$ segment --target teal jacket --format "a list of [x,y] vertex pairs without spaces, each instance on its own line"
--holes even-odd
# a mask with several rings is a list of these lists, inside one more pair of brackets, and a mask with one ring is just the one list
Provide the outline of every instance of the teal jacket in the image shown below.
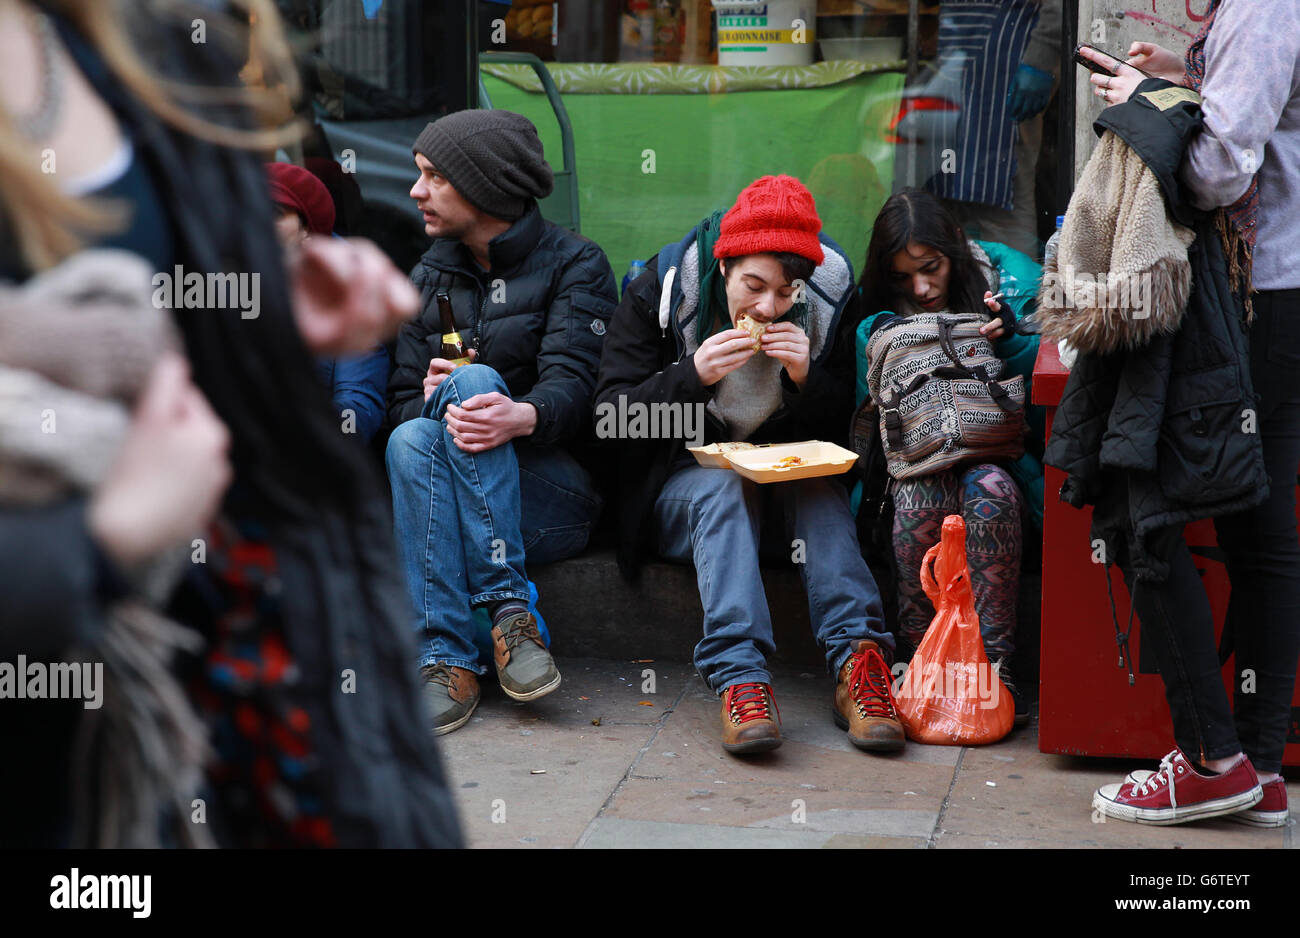
[[[989,257],[1000,276],[999,292],[1007,294],[1004,301],[1020,320],[1031,318],[1036,311],[1036,298],[1043,268],[1026,255],[999,243],[976,241]],[[1012,372],[1024,377],[1027,402],[1031,397],[1033,371],[1039,347],[1039,336],[1008,333],[995,342],[995,354],[1006,363]],[[1028,452],[1007,468],[1023,492],[1029,518],[1041,530],[1043,511],[1043,465],[1035,456]],[[866,348],[873,331],[885,318],[895,314],[889,311],[881,311],[867,316],[858,326],[855,345],[856,402],[859,407],[868,396]],[[1042,443],[1045,436],[1045,410],[1040,406],[1029,405],[1026,409],[1026,420],[1031,437]],[[853,491],[851,506],[856,515],[860,497],[860,486]]]

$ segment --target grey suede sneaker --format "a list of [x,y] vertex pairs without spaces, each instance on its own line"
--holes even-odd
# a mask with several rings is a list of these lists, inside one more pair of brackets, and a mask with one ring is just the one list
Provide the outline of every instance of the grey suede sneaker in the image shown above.
[[437,736],[452,732],[468,722],[480,700],[480,690],[476,675],[471,670],[440,664],[421,667],[421,676],[424,681],[424,695],[429,708],[433,732]]
[[536,621],[531,614],[525,612],[511,616],[492,628],[491,633],[494,645],[494,659],[501,687],[509,697],[519,701],[530,701],[542,697],[558,688],[561,682],[560,674],[538,631]]

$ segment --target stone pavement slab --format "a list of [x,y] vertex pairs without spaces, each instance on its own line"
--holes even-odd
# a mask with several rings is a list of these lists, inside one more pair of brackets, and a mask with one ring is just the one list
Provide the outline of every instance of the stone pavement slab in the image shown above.
[[907,746],[901,754],[882,756],[857,751],[830,719],[831,679],[821,672],[777,671],[772,678],[786,742],[777,751],[741,760],[719,748],[719,702],[686,662],[560,658],[563,685],[554,694],[528,705],[507,699],[490,676],[483,679],[483,702],[467,727],[438,739],[471,847],[1038,848],[1230,848],[1297,847],[1296,827],[1261,831],[1220,819],[1165,828],[1093,819],[1091,793],[1137,766],[1128,761],[1040,754],[1033,724],[988,747]]

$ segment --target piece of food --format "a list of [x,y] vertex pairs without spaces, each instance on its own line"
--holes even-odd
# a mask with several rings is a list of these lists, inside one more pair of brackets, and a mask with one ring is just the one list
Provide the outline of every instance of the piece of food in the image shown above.
[[758,448],[755,444],[744,442],[726,442],[717,444],[719,452],[723,453],[744,451]]
[[757,351],[761,350],[761,339],[767,328],[768,324],[753,319],[746,314],[742,314],[735,322],[735,328],[745,331],[751,336],[753,350]]
[[782,469],[791,468],[803,465],[803,458],[794,455],[783,458],[775,464],[772,469]]

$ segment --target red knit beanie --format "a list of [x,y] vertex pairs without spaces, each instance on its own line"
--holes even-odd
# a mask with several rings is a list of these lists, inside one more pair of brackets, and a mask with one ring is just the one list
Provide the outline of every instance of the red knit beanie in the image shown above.
[[332,197],[323,182],[305,168],[286,163],[267,163],[266,169],[274,203],[297,211],[305,220],[307,229],[313,234],[328,235],[332,232],[335,221],[335,209]]
[[817,214],[813,197],[806,187],[792,176],[763,176],[749,185],[740,193],[735,204],[723,217],[720,228],[720,236],[714,246],[714,257],[721,259],[759,253],[789,252],[809,259],[818,265],[824,261],[824,253],[818,238],[822,225]]

